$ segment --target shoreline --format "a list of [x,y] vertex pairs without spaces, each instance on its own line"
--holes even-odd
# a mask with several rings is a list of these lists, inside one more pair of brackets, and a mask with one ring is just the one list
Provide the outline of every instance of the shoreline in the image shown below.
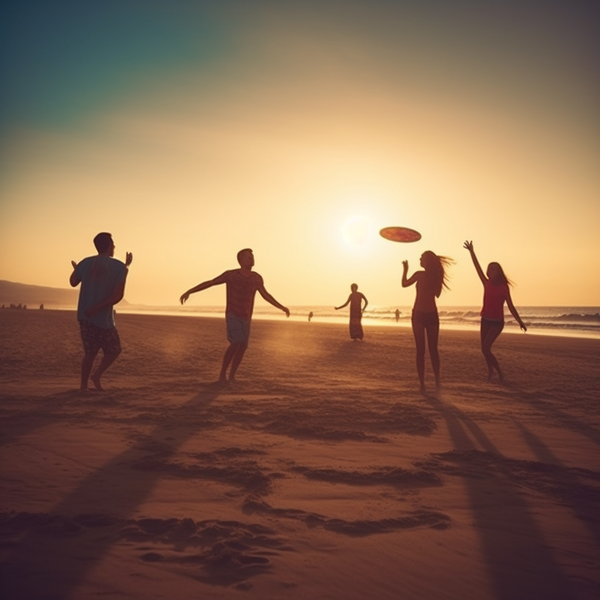
[[[167,309],[163,310],[150,307],[146,309],[134,306],[130,307],[116,305],[116,315],[129,314],[184,317],[188,318],[193,317],[215,319],[224,319],[225,315],[224,306],[221,312],[217,312],[212,306],[210,311],[202,311],[202,307],[196,307],[192,310],[182,310],[175,307],[171,310]],[[554,327],[537,327],[528,325],[528,332],[523,332],[515,325],[507,323],[502,334],[515,334],[565,338],[588,339],[600,340],[600,331],[584,331]],[[405,319],[398,322],[391,318],[387,319],[375,318],[364,316],[363,321],[364,328],[402,328],[411,329],[410,321]],[[288,320],[282,313],[262,313],[258,311],[253,314],[253,320],[270,321],[277,322],[281,320],[300,323],[307,322],[307,314],[297,315],[292,312]],[[440,323],[440,331],[471,331],[479,333],[479,324],[462,324],[445,321],[442,316]],[[325,323],[348,327],[347,316],[343,315],[338,317],[320,316],[316,314],[310,323]],[[46,306],[45,310],[73,312],[77,311],[75,307],[54,306]],[[453,307],[445,307],[439,310],[448,310]],[[31,311],[36,311],[39,309],[27,309]]]

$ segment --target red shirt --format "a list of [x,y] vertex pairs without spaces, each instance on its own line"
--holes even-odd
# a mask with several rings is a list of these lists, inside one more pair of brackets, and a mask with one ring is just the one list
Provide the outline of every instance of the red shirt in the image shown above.
[[504,304],[509,295],[509,289],[507,283],[494,284],[488,281],[484,285],[484,294],[483,307],[481,313],[480,313],[482,317],[490,320],[503,321],[504,319]]
[[241,269],[227,271],[223,274],[226,284],[226,314],[230,313],[241,319],[250,321],[252,314],[255,294],[258,288],[263,287],[263,280],[261,276],[255,272],[251,272],[249,276],[243,276]]

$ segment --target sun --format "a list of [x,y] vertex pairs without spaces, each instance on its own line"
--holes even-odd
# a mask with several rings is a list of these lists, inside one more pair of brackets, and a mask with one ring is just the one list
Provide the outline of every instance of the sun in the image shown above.
[[369,219],[363,215],[355,215],[349,219],[343,224],[341,229],[343,238],[347,245],[351,247],[360,247],[365,245],[369,241],[371,230]]

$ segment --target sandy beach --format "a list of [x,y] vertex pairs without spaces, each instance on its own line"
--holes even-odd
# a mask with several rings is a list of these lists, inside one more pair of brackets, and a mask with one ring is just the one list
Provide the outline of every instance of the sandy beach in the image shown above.
[[428,363],[429,395],[419,395],[411,330],[404,327],[365,327],[364,342],[351,342],[345,326],[314,322],[254,321],[250,346],[233,386],[215,386],[226,341],[224,319],[124,314],[116,316],[124,352],[103,379],[106,392],[77,392],[81,347],[74,311],[4,310],[0,312],[1,449],[0,562],[1,597],[7,600],[172,599],[224,598],[364,600],[368,599],[591,600],[600,597],[600,340],[513,334],[502,334],[495,347],[508,381],[504,384],[489,383],[476,332],[442,330],[440,339],[443,391],[435,395]]

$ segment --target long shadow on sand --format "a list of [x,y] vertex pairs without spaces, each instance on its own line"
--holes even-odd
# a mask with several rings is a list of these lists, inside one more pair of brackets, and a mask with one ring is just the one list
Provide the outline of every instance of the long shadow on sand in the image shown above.
[[[29,396],[7,395],[3,397],[2,417],[0,427],[0,445],[7,445],[36,430],[46,427],[55,420],[61,422],[65,422],[65,414],[71,409],[73,414],[79,416],[82,412],[92,410],[94,405],[89,400],[100,400],[113,397],[113,392],[105,393],[91,392],[87,395],[83,395],[77,390],[70,390],[61,393],[57,393],[47,396],[39,397],[34,400]],[[23,406],[34,406],[24,411],[20,408],[21,402]],[[12,409],[13,405],[19,408]]]
[[562,426],[571,430],[577,431],[589,439],[596,444],[600,446],[600,431],[589,424],[553,406],[550,402],[546,400],[547,396],[544,392],[529,393],[520,391],[520,394],[527,403],[544,413],[551,415],[555,421]]
[[572,513],[593,536],[600,549],[600,518],[598,512],[600,505],[600,493],[597,486],[591,487],[583,481],[592,478],[595,482],[600,482],[600,473],[588,471],[584,469],[568,469],[541,439],[521,423],[514,421],[516,427],[520,430],[525,441],[533,453],[545,467],[545,479],[550,483],[548,492],[559,500],[564,506],[569,507]]
[[[100,519],[97,508],[99,499],[106,499],[105,513],[113,520],[123,520],[131,517],[136,509],[149,495],[163,474],[159,471],[136,471],[135,476],[131,476],[130,465],[146,453],[149,447],[160,446],[162,456],[168,458],[201,428],[202,413],[215,401],[219,394],[218,388],[208,387],[178,408],[150,434],[91,474],[71,493],[50,511],[52,515],[75,516],[93,505],[91,518]],[[29,530],[17,543],[4,543],[1,548],[3,559],[0,574],[2,597],[11,600],[55,600],[67,598],[71,592],[106,554],[114,541],[111,536],[104,536],[83,547],[72,541],[69,530],[54,531],[45,535],[34,529]]]
[[[536,598],[547,600],[560,600],[579,597],[571,581],[562,574],[545,538],[537,523],[533,512],[513,482],[502,476],[502,463],[503,457],[493,443],[476,423],[455,406],[430,395],[427,400],[444,418],[456,451],[442,458],[457,464],[450,472],[462,476],[476,530],[479,534],[482,550],[488,570],[490,586],[496,600],[529,600]],[[489,454],[497,457],[492,468],[476,464],[480,454]],[[501,524],[496,508],[500,505],[507,522]]]

